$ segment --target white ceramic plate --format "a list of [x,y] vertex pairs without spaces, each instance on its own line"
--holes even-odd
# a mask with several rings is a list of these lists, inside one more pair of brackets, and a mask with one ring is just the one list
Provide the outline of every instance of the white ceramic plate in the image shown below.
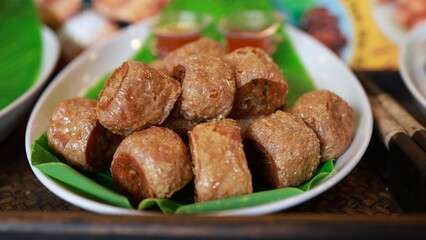
[[[247,215],[264,214],[288,208],[312,198],[325,191],[337,183],[351,171],[361,158],[367,148],[372,132],[372,117],[369,104],[365,93],[356,78],[343,62],[336,57],[333,53],[307,35],[295,29],[287,27],[289,36],[295,44],[296,49],[304,64],[315,82],[317,87],[331,90],[338,94],[347,101],[353,107],[358,118],[358,127],[356,135],[352,144],[345,154],[338,159],[336,165],[337,174],[315,188],[294,197],[268,204],[235,210],[216,212],[209,215]],[[54,107],[58,102],[64,99],[83,95],[88,88],[103,75],[111,72],[124,61],[130,58],[147,36],[149,31],[146,25],[142,24],[131,26],[108,41],[89,50],[82,54],[63,70],[45,91],[40,98],[34,108],[28,123],[25,140],[27,157],[31,159],[31,143],[45,131]],[[84,198],[71,192],[54,182],[37,169],[32,167],[33,171],[40,181],[51,191],[63,199],[84,209],[100,213],[111,214],[158,214],[153,212],[130,210],[112,206]]]
[[426,20],[417,25],[410,31],[401,48],[401,52],[399,58],[400,73],[405,84],[409,90],[419,103],[426,109]]
[[47,81],[57,62],[59,54],[59,43],[54,33],[48,27],[43,27],[42,32],[42,50],[43,48],[42,57],[41,70],[34,84],[22,95],[0,111],[0,142],[6,138],[15,128],[20,122],[19,120],[27,110],[29,110],[36,98]]

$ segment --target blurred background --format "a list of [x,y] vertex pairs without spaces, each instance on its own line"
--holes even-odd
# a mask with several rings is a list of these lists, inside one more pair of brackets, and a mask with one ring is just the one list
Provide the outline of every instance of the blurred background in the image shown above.
[[[330,49],[355,70],[396,70],[398,66],[397,59],[399,46],[407,32],[417,24],[426,18],[426,0],[307,0],[303,1],[285,0],[268,0],[273,4],[277,11],[283,14],[286,22],[303,30],[318,40]],[[41,20],[56,32],[61,42],[62,49],[60,65],[66,64],[85,49],[113,35],[123,27],[156,16],[169,5],[173,3],[173,0],[34,0]],[[232,0],[228,1],[232,5]]]

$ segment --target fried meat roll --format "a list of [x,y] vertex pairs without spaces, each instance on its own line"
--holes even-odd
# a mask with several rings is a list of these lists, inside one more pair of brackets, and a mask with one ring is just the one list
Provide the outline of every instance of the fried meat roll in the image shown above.
[[166,73],[166,67],[163,59],[162,58],[158,58],[156,59],[151,62],[150,62],[148,66],[164,73]]
[[235,50],[231,53],[226,55],[224,59],[235,70],[236,93],[232,111],[230,116],[234,118],[244,118],[256,115],[266,115],[272,113],[284,104],[288,90],[288,85],[283,76],[279,68],[270,56],[262,49],[250,47],[246,47]]
[[127,61],[114,71],[110,77],[99,95],[98,108],[98,118],[101,124],[116,134],[127,135],[135,131],[143,129],[155,124],[161,124],[167,117],[171,111],[181,92],[181,87],[179,82],[163,73],[149,67],[144,63],[136,61]]
[[252,187],[251,174],[248,167],[238,126],[234,120],[230,119],[222,119],[224,120],[214,121],[197,125],[193,130],[189,132],[189,143],[194,166],[196,202],[200,202],[240,195],[245,194],[252,193]]
[[235,93],[235,82],[231,68],[225,62],[218,58],[205,55],[193,55],[182,62],[175,68],[174,75],[182,84],[182,93],[178,102],[177,107],[178,114],[189,120],[195,120],[199,121],[204,120],[225,118],[231,111]]
[[327,90],[316,90],[300,96],[288,111],[289,112],[302,118],[306,124],[314,130],[320,140],[321,150],[321,160],[326,161],[341,156],[349,146],[355,133],[355,119],[352,108],[340,97],[334,93]]
[[279,188],[295,186],[299,185],[313,176],[320,162],[320,149],[319,140],[313,130],[306,125],[301,118],[279,110],[272,114],[267,116],[257,121],[250,126],[248,132],[249,138],[254,146],[262,153],[261,157],[256,159],[256,162],[252,163],[251,168],[260,171],[258,174],[274,187]]
[[[190,56],[196,54],[202,54],[215,57],[222,58],[225,54],[225,53],[220,43],[208,38],[201,38],[195,41],[184,45],[168,54],[163,60],[164,66],[162,69],[167,74],[171,76],[173,75],[173,71],[175,67]],[[158,66],[157,64],[153,66]]]
[[115,184],[120,192],[129,197],[132,202],[137,203],[146,198],[167,198],[172,196],[172,194],[184,187],[193,177],[190,157],[188,149],[177,134],[166,128],[154,126],[132,134],[126,137],[119,146],[116,151],[111,166],[111,173]]
[[71,166],[77,169],[92,172],[100,171],[110,165],[114,152],[121,140],[121,136],[113,134],[101,125],[98,121],[96,115],[96,109],[97,101],[83,98],[72,98],[60,102],[55,108],[46,131],[48,138],[48,143],[54,153]]
[[186,141],[188,137],[188,132],[192,130],[199,122],[197,121],[192,120],[188,120],[184,118],[183,117],[170,115],[160,126],[165,127],[172,130],[178,134],[184,141]]
[[240,133],[243,140],[247,139],[248,136],[247,135],[249,127],[255,122],[260,119],[266,117],[263,115],[256,115],[258,116],[246,117],[248,118],[235,119],[235,120],[238,125],[240,129]]

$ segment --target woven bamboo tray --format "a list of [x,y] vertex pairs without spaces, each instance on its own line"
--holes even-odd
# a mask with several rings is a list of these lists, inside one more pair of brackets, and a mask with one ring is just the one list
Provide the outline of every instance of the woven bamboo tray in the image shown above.
[[[348,176],[324,193],[306,202],[287,210],[263,216],[217,218],[219,217],[170,216],[161,217],[119,216],[100,215],[83,210],[64,201],[53,194],[40,183],[30,169],[25,153],[24,138],[27,119],[23,119],[20,128],[0,145],[0,239],[10,238],[17,239],[31,237],[44,238],[57,237],[63,239],[79,237],[83,239],[90,239],[100,236],[113,239],[120,239],[141,236],[148,238],[176,237],[183,238],[193,237],[202,238],[290,238],[347,238],[351,239],[384,237],[393,239],[400,238],[417,238],[421,239],[426,237],[426,214],[422,212],[404,212],[379,175],[373,163],[374,159],[390,157],[380,140],[374,134],[368,149],[360,162]],[[395,72],[370,73],[376,82],[403,104],[421,123],[426,125],[426,114],[420,111]]]

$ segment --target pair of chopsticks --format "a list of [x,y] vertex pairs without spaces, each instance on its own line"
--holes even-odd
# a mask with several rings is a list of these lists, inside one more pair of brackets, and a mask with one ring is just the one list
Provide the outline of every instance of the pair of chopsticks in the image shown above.
[[412,158],[420,161],[419,165],[426,170],[426,128],[423,126],[415,119],[399,104],[387,93],[386,93],[372,80],[364,73],[358,71],[356,75],[367,92],[372,109],[377,129],[382,137],[383,142],[389,150],[390,141],[404,141],[406,145],[410,145],[409,151],[407,151],[407,155],[412,156]]
[[381,161],[380,164],[386,166],[378,166],[381,170],[385,169],[386,174],[383,174],[390,184],[390,190],[394,192],[395,197],[399,198],[407,210],[426,210],[426,129],[416,120],[399,104],[388,94],[382,90],[379,86],[364,73],[356,71],[356,75],[367,92],[372,109],[376,130],[379,134],[386,147],[391,153],[389,161]]
[[[367,91],[370,96],[370,101],[374,107],[377,103],[381,105],[375,107],[376,109],[383,108],[390,114],[400,127],[404,128],[403,132],[409,136],[426,152],[426,130],[424,126],[423,126],[407,112],[406,112],[404,108],[397,103],[390,95],[386,93],[376,84],[363,73],[358,72],[357,75],[362,84]],[[373,108],[373,112],[375,111]]]

